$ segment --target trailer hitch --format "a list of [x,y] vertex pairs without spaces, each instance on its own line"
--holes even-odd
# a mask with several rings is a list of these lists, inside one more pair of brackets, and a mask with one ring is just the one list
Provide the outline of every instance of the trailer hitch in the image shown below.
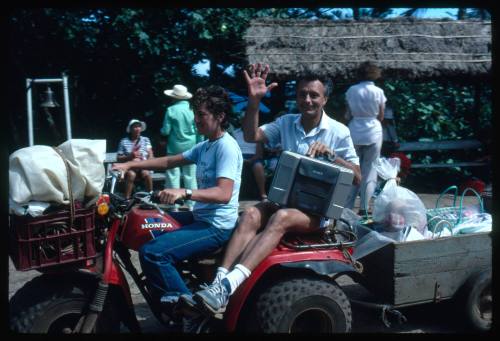
[[398,324],[402,324],[407,322],[407,318],[399,311],[393,308],[393,306],[385,304],[380,304],[369,302],[354,300],[350,300],[352,304],[354,304],[370,308],[381,309],[381,319],[385,326],[389,328],[391,327],[391,323],[389,320],[389,315],[393,315],[397,320]]
[[381,318],[384,324],[389,328],[391,325],[387,317],[387,314],[394,314],[397,319],[398,324],[402,324],[406,322],[407,322],[407,318],[399,311],[390,306],[385,306],[382,310],[382,314]]

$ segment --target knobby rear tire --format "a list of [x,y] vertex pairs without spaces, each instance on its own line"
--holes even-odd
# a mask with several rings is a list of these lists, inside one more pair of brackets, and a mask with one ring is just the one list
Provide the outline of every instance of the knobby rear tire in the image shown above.
[[342,289],[336,284],[323,279],[308,278],[286,280],[278,283],[265,290],[258,298],[256,306],[257,319],[261,329],[265,333],[305,333],[309,332],[318,333],[346,333],[351,330],[352,314],[350,303]]

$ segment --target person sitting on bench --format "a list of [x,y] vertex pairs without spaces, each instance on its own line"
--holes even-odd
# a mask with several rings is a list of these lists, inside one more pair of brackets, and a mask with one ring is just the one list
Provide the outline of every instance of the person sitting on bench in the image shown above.
[[[146,130],[146,123],[137,119],[131,119],[128,124],[126,130],[129,136],[121,139],[119,143],[117,154],[117,162],[136,161],[140,161],[154,158],[153,151],[150,139],[145,136],[141,136],[141,133]],[[131,196],[135,180],[143,179],[144,181],[146,191],[152,191],[153,187],[153,183],[150,170],[144,169],[140,170],[136,169],[129,169],[125,175],[125,196],[128,200]]]

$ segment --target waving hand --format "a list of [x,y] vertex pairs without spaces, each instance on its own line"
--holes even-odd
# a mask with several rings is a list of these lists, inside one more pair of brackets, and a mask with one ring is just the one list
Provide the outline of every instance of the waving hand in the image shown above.
[[260,100],[266,95],[267,91],[270,91],[278,85],[276,82],[269,84],[271,85],[266,86],[266,79],[269,72],[269,66],[267,63],[265,66],[259,63],[255,64],[249,64],[249,73],[244,69],[244,76],[247,84],[248,90],[248,97],[253,99]]

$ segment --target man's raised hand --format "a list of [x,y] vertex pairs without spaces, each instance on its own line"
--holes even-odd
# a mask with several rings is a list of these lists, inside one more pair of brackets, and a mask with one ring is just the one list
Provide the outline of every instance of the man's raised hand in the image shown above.
[[274,82],[267,86],[265,82],[269,71],[269,66],[267,63],[264,67],[260,62],[256,64],[250,64],[248,68],[249,72],[245,70],[243,71],[245,79],[247,84],[248,90],[248,94],[249,98],[254,98],[260,100],[265,96],[267,92],[278,86],[277,82]]

